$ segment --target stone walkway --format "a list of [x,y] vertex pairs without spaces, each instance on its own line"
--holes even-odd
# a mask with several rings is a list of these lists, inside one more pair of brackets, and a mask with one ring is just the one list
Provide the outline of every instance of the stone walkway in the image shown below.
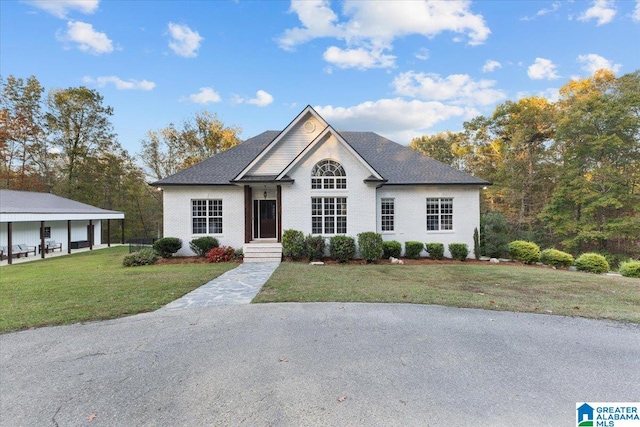
[[249,304],[280,263],[243,263],[238,267],[223,274],[191,292],[159,309],[162,310],[176,310],[194,307],[203,307],[217,305]]

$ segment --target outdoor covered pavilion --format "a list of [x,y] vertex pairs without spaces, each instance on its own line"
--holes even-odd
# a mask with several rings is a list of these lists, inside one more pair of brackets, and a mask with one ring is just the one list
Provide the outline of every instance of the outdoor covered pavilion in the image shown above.
[[[69,253],[75,249],[87,249],[92,250],[94,246],[106,244],[111,246],[111,220],[118,220],[122,231],[120,243],[124,244],[124,212],[106,210],[48,193],[43,193],[9,190],[0,190],[0,243],[1,259],[6,259],[9,265],[15,257],[34,255],[42,258],[56,250]],[[17,245],[25,245],[31,249],[26,254],[15,250]],[[102,232],[106,221],[106,242],[102,242]],[[53,240],[56,245],[50,245]]]

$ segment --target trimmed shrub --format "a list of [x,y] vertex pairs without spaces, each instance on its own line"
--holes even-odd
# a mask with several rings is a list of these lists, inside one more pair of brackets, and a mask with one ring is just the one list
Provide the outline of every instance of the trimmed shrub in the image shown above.
[[599,274],[604,273],[609,271],[609,265],[605,257],[599,254],[595,253],[586,253],[579,256],[575,261],[575,265],[577,270],[590,272]]
[[165,237],[154,241],[153,248],[157,254],[164,258],[168,258],[180,250],[182,246],[182,240],[178,238],[172,237]]
[[414,241],[409,241],[405,242],[405,255],[407,258],[414,259],[418,259],[424,247],[423,243],[422,242]]
[[291,229],[283,230],[282,239],[283,256],[290,257],[295,260],[301,259],[306,255],[305,238],[304,233],[301,231]]
[[360,254],[367,263],[377,261],[381,258],[383,251],[383,242],[381,234],[374,232],[363,232],[358,234],[358,249]]
[[426,250],[431,258],[438,260],[442,260],[444,257],[444,248],[445,250],[444,244],[440,243],[427,243],[425,246]]
[[310,234],[306,236],[305,241],[306,254],[310,261],[318,260],[322,260],[324,258],[325,246],[326,245],[324,236],[319,235],[315,237]]
[[334,259],[342,263],[350,260],[354,257],[356,249],[355,241],[352,237],[348,236],[338,235],[330,238],[329,245],[330,256]]
[[476,260],[480,259],[480,242],[478,228],[474,228],[473,239],[474,245],[473,250],[474,256]]
[[391,257],[398,258],[401,256],[402,246],[400,242],[393,240],[391,241],[384,241],[382,244],[383,254],[383,258],[387,259]]
[[520,261],[526,264],[531,264],[539,261],[540,257],[540,250],[538,245],[532,242],[525,241],[521,240],[510,242],[509,247],[509,251],[511,258],[515,260]]
[[218,240],[216,238],[209,236],[204,236],[192,240],[189,244],[190,248],[197,256],[201,257],[205,257],[210,250],[215,247],[219,246]]
[[242,259],[244,255],[243,252],[243,248],[239,248],[235,250],[234,254],[236,259]]
[[570,254],[559,250],[553,249],[544,249],[540,254],[540,262],[546,265],[551,265],[555,267],[568,267],[574,264],[574,257]]
[[126,255],[123,260],[123,265],[127,267],[147,265],[152,265],[156,262],[158,257],[154,250],[150,248],[148,248]]
[[622,262],[620,266],[619,271],[621,275],[627,277],[640,278],[640,261],[636,261],[630,260],[632,261]]
[[465,261],[469,253],[468,245],[464,243],[452,243],[448,245],[449,252],[451,253],[452,258],[456,260]]
[[230,246],[222,246],[216,247],[211,249],[207,254],[207,258],[211,263],[227,262],[235,258],[235,249]]

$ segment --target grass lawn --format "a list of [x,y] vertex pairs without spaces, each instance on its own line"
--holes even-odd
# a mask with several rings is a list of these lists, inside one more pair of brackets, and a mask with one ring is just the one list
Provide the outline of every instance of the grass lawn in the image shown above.
[[128,247],[114,247],[3,267],[0,270],[0,332],[16,331],[27,328],[115,318],[154,310],[178,298],[237,265],[233,263],[174,264],[134,267],[122,267],[122,259],[128,252]]
[[519,312],[531,312],[614,320],[640,323],[640,279],[606,276],[542,268],[512,265],[469,264],[395,265],[384,264],[368,265],[335,265],[311,266],[307,264],[287,262],[281,264],[253,301],[259,303],[276,302],[387,302],[429,304]]

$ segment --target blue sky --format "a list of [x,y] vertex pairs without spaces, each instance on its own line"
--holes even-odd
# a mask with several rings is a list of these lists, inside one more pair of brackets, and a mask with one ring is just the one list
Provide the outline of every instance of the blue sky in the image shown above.
[[613,1],[369,1],[155,1],[41,0],[37,1],[0,1],[0,75],[26,78],[34,74],[46,89],[86,86],[102,93],[105,104],[114,108],[113,124],[121,145],[132,154],[140,152],[140,142],[148,131],[161,129],[172,122],[178,124],[204,110],[217,114],[224,123],[241,127],[243,140],[266,130],[281,130],[307,105],[311,105],[338,130],[372,130],[405,145],[412,137],[447,130],[461,130],[463,121],[491,113],[498,103],[533,95],[556,99],[558,89],[572,78],[585,78],[599,68],[611,68],[618,76],[640,69],[640,0]]

